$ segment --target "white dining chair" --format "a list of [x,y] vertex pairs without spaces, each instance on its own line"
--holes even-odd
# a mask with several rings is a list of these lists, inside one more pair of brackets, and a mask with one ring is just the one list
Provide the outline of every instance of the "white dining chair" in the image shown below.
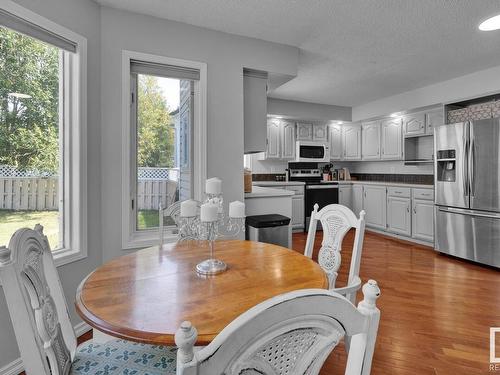
[[[359,275],[365,228],[365,212],[361,210],[359,219],[348,207],[338,204],[331,204],[324,207],[318,211],[319,205],[315,204],[311,216],[309,228],[304,255],[312,258],[318,220],[320,222],[323,230],[323,236],[321,246],[318,255],[318,262],[328,276],[329,284],[329,289],[334,290],[345,296],[353,303],[355,303],[357,292],[361,286],[361,280]],[[336,288],[335,285],[341,263],[341,252],[342,242],[345,235],[351,228],[355,228],[355,234],[349,273],[346,287]]]
[[376,301],[380,294],[377,283],[371,279],[363,288],[364,299],[356,307],[344,297],[333,291],[318,289],[298,290],[274,297],[252,308],[238,317],[221,331],[209,345],[199,350],[193,350],[197,337],[196,328],[189,322],[183,322],[175,336],[177,347],[177,375],[218,375],[222,374],[255,375],[261,374],[272,375],[314,375],[318,374],[324,362],[343,337],[350,338],[351,345],[347,359],[345,375],[370,375],[371,366],[379,323],[380,312],[376,306]]
[[43,234],[43,226],[37,225],[34,230],[25,228],[16,231],[11,239],[8,247],[0,246],[0,277],[16,338],[27,375],[124,375],[158,375],[175,374],[176,360],[176,347],[149,345],[121,340],[114,340],[104,344],[88,341],[77,347],[76,337],[68,313],[67,306],[62,288],[47,239]]

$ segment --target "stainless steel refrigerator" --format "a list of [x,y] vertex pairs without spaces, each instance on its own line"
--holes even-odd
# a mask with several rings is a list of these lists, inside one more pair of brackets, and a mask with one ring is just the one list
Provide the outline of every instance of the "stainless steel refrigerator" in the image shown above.
[[500,118],[494,118],[439,126],[435,128],[434,144],[435,158],[435,249],[440,252],[500,268]]

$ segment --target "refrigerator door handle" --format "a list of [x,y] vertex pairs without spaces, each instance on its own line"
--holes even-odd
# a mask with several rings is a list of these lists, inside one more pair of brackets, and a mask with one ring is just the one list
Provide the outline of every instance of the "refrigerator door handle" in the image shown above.
[[469,135],[469,123],[467,120],[464,124],[465,129],[464,133],[463,146],[464,153],[463,160],[462,172],[463,188],[464,196],[468,197],[469,195],[469,191],[468,170],[468,157]]
[[469,183],[469,192],[470,196],[474,197],[475,187],[474,175],[475,153],[475,146],[474,127],[472,122],[473,121],[469,122],[470,131],[470,136],[468,156],[468,161],[469,179],[468,177]]
[[482,217],[487,218],[491,218],[500,220],[500,213],[489,213],[476,211],[468,210],[446,207],[439,207],[439,211],[447,213],[459,214],[469,216]]

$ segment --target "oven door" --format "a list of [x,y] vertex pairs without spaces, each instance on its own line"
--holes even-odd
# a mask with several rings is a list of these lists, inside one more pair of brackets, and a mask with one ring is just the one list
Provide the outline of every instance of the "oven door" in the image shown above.
[[[338,204],[339,194],[339,189],[338,185],[325,184],[323,185],[317,184],[319,185],[305,185],[305,224],[306,222],[305,230],[308,231],[309,227],[310,217],[316,203],[318,204],[320,209],[330,204]],[[320,223],[318,223],[318,229],[322,229]]]
[[297,144],[296,157],[296,161],[301,162],[329,162],[329,153],[328,146],[324,144],[315,142],[306,142],[298,141]]

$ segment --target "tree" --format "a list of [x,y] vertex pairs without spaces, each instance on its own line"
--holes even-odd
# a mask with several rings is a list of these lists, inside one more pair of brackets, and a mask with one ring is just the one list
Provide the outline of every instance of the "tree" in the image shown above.
[[[58,105],[59,95],[59,49],[13,31],[0,27],[0,163],[14,166],[22,170],[35,170],[48,173],[57,173],[59,164],[59,133],[58,129],[59,123]],[[20,98],[10,94],[18,93],[29,95],[29,98]]]
[[174,134],[173,123],[168,106],[165,101],[158,83],[157,77],[145,75],[139,75],[138,84],[138,167],[173,167],[174,163]]

